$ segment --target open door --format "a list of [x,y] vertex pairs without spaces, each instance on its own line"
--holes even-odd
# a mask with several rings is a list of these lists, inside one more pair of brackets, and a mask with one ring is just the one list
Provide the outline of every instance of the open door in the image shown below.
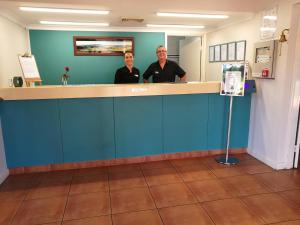
[[299,160],[300,144],[300,100],[299,102],[299,106],[298,117],[297,126],[295,142],[295,147],[294,164],[294,168],[299,168],[300,164]]
[[196,81],[200,82],[201,80],[201,54],[202,42],[201,37],[185,37],[185,39],[180,40],[179,43],[179,64],[186,72],[188,81]]

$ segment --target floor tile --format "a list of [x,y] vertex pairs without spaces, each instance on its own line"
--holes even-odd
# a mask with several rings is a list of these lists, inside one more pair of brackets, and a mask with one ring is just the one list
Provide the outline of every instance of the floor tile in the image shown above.
[[0,189],[0,201],[13,200],[24,200],[31,189],[37,186],[39,182],[39,176],[32,174],[28,174],[30,175],[19,175],[9,176],[5,181],[5,182],[1,184]]
[[67,221],[63,221],[62,225],[112,225],[111,217],[109,214],[108,216],[104,216],[88,218],[75,220]]
[[178,183],[174,184],[170,184],[157,186],[149,187],[157,207],[159,208],[173,206],[187,204],[191,204],[196,202],[196,198],[193,196],[192,192],[188,189],[184,183]]
[[60,222],[50,223],[42,224],[38,224],[41,225],[61,225],[62,224],[61,221]]
[[67,170],[63,171],[55,171],[51,172],[39,173],[40,180],[43,181],[71,181],[74,173],[76,171],[72,170]]
[[143,171],[144,174],[147,182],[149,186],[152,186],[165,184],[182,182],[182,180],[174,168],[164,168],[160,169],[156,169],[148,170]]
[[148,189],[149,188],[133,188],[135,189],[114,190],[110,191],[111,197],[111,204],[112,212],[113,214],[127,212],[137,211],[150,209],[154,209],[155,205],[153,201],[150,193]]
[[163,225],[163,224],[157,210],[147,210],[149,211],[132,212],[128,213],[118,214],[113,215],[113,224],[116,225]]
[[109,174],[116,173],[125,173],[130,172],[141,171],[140,166],[137,164],[130,164],[126,165],[120,165],[112,166],[108,167],[108,170]]
[[91,176],[107,174],[108,172],[108,168],[106,167],[95,167],[91,168],[87,168],[79,169],[74,172],[74,176]]
[[46,198],[58,196],[64,196],[68,195],[70,187],[71,180],[67,179],[66,180],[58,179],[59,180],[51,179],[42,179],[38,186],[32,189],[31,189],[26,198],[27,199],[31,199]]
[[274,172],[274,170],[270,167],[266,165],[248,165],[246,166],[242,166],[243,169],[246,173],[251,174],[256,174],[267,173]]
[[14,215],[15,215],[22,202],[21,200],[17,200],[13,201],[0,201],[0,225],[6,225],[10,224],[12,220]]
[[265,223],[273,223],[285,221],[289,220],[293,220],[300,219],[300,212],[299,210],[297,211],[290,206],[289,202],[284,199],[279,195],[275,193],[270,193],[272,194],[265,194],[245,197],[243,198],[242,199],[250,210],[265,221]]
[[199,181],[186,183],[196,197],[199,202],[211,201],[216,200],[230,198],[232,198],[232,196],[228,190],[224,187],[223,183],[218,180],[207,180],[203,181]]
[[195,166],[191,165],[192,166],[180,167],[178,169],[179,174],[185,182],[200,180],[215,179],[216,179],[216,177],[207,167],[203,165],[199,165]]
[[274,191],[282,191],[300,188],[300,178],[294,177],[293,174],[284,173],[278,172],[274,172],[270,173],[259,174],[253,175],[262,182],[269,188]]
[[114,173],[110,174],[109,178],[109,182],[110,190],[115,190],[132,188],[141,187],[147,187],[147,184],[144,177],[143,173],[140,171],[130,171],[126,173]]
[[170,160],[171,164],[177,168],[185,167],[190,166],[204,165],[203,164],[203,162],[201,158],[189,158],[185,159],[178,159]]
[[171,163],[169,161],[165,160],[166,161],[155,161],[151,162],[141,163],[140,166],[142,170],[155,169],[171,168],[173,167]]
[[221,200],[203,203],[202,205],[204,208],[216,225],[256,225],[263,224],[263,221],[260,220],[250,212],[244,204],[243,202],[242,202],[238,199],[224,199],[226,200]]
[[214,225],[214,224],[211,220],[207,214],[200,205],[187,205],[183,206],[179,206],[164,208],[159,210],[161,216],[164,223],[164,225]]
[[219,178],[229,177],[241,175],[246,174],[246,171],[240,166],[235,165],[231,166],[219,164],[215,163],[217,164],[210,164],[207,166],[211,167],[213,173]]
[[110,213],[110,204],[109,193],[107,192],[98,192],[96,193],[90,193],[86,194],[74,195],[69,196],[64,216],[64,220],[80,219],[83,218],[96,216],[107,215]]
[[64,210],[67,199],[67,197],[54,197],[50,198],[47,198],[31,200],[24,201],[17,212],[17,213],[13,221],[12,225],[28,225],[37,224],[50,223],[63,220],[62,219]]
[[244,196],[257,194],[261,194],[270,192],[262,183],[253,176],[249,175],[244,175],[240,176],[232,177],[222,179],[220,180],[230,192],[232,195],[237,196]]
[[281,192],[277,193],[287,200],[295,207],[299,209],[300,209],[300,191],[299,189],[297,190],[293,190]]
[[254,157],[246,153],[241,153],[243,154],[233,154],[232,156],[237,158],[241,161],[252,160],[256,160]]
[[108,175],[106,174],[102,174],[94,175],[95,174],[91,175],[79,176],[74,177],[72,183],[70,191],[70,195],[78,194],[89,193],[104,191],[108,191],[109,190],[108,181]]
[[274,225],[300,225],[300,220],[295,220],[297,221],[290,221],[277,223],[271,224]]

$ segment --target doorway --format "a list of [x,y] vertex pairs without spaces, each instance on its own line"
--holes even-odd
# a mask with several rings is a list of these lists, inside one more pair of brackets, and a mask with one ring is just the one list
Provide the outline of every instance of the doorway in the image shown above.
[[193,83],[193,81],[197,82],[201,81],[201,65],[202,43],[202,38],[198,36],[167,36],[167,40],[168,58],[169,59],[178,63],[186,72],[188,81]]

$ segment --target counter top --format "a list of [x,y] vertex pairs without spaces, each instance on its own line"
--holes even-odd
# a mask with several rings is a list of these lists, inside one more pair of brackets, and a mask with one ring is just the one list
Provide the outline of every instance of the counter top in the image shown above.
[[33,87],[11,88],[0,88],[0,99],[5,100],[18,100],[41,99],[55,99],[78,98],[112,97],[133,96],[144,96],[167,95],[195,94],[208,93],[218,93],[220,90],[220,82],[191,82],[187,83],[161,83],[155,84],[151,83],[147,84],[113,84],[69,85],[65,86],[57,85],[48,85]]

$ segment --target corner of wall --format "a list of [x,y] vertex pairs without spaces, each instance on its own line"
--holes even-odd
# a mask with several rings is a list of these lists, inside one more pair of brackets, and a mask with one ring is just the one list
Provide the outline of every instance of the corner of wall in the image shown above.
[[4,148],[4,144],[3,140],[1,121],[1,116],[0,118],[0,184],[8,177],[9,173],[9,171],[7,167],[5,153]]

